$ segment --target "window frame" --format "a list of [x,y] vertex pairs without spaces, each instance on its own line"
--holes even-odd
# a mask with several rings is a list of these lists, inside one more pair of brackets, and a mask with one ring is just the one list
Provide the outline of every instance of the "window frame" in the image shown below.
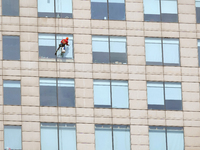
[[[161,10],[162,6],[161,2],[162,3],[161,1],[163,0],[159,0],[159,5],[160,13],[159,11],[160,19],[159,17],[160,21],[147,21],[145,18],[145,12],[144,15],[144,22],[154,22],[167,23],[179,23],[179,19],[178,6],[178,1],[176,0],[177,4],[176,8],[177,6],[177,22],[171,22],[163,21],[162,14],[162,8]],[[143,10],[145,10],[145,6],[144,5],[146,3],[143,2]],[[151,15],[153,14],[149,14],[147,15]]]
[[[119,36],[105,35],[92,35],[92,44],[93,42],[93,37],[103,37],[107,38],[107,41],[106,41],[108,45],[108,53],[109,57],[108,55],[109,61],[109,63],[104,63],[94,62],[94,57],[93,54],[94,56],[93,51],[93,43],[92,46],[92,58],[93,60],[92,60],[94,64],[106,64],[121,65],[126,65],[128,64],[128,60],[127,45],[127,37],[125,36]],[[119,62],[117,63],[112,63],[111,60],[111,52],[112,54],[111,49],[111,40],[109,40],[113,37],[116,38],[118,37],[122,39],[123,37],[125,40],[125,49],[126,59],[126,63]]]
[[[21,44],[20,35],[6,35],[2,34],[2,60],[5,61],[21,61]],[[18,37],[19,39],[19,59],[5,59],[4,56],[4,49],[3,45],[4,45],[3,39],[4,35],[6,37]]]
[[4,142],[3,143],[5,149],[5,126],[18,127],[20,127],[21,133],[21,148],[23,148],[23,146],[22,141],[23,143],[22,138],[22,125],[12,125],[4,124],[3,134],[4,138]]
[[103,126],[111,127],[111,131],[112,137],[111,142],[112,140],[112,149],[114,149],[114,130],[113,130],[115,126],[118,127],[116,126],[125,127],[127,129],[129,129],[129,140],[130,146],[129,147],[130,149],[128,150],[131,150],[131,129],[130,125],[123,125],[119,124],[121,125],[109,124],[95,124],[94,127],[95,131],[94,135],[95,133],[95,150],[96,148],[96,142],[97,144],[96,139],[96,128],[100,128],[98,127]]
[[[22,100],[22,96],[21,93],[22,95],[21,84],[21,80],[7,80],[3,80],[3,105],[8,106],[21,106]],[[20,89],[19,87],[20,93],[20,104],[18,105],[14,104],[16,105],[12,104],[5,104],[4,96],[5,98],[4,91],[5,91],[4,88],[4,81],[13,81],[17,82],[18,81],[19,83]]]
[[60,135],[60,129],[59,131],[60,124],[74,125],[75,127],[75,138],[76,142],[75,140],[76,146],[76,150],[77,150],[77,124],[75,123],[69,123],[55,122],[40,122],[40,140],[41,138],[40,142],[40,146],[42,149],[42,140],[41,136],[42,138],[42,134],[41,130],[42,124],[55,124],[56,126],[57,136],[57,140],[58,148],[59,150],[60,144],[60,137],[59,139]]
[[107,5],[107,15],[108,19],[93,19],[92,16],[92,4],[91,6],[92,0],[90,2],[91,8],[90,6],[91,18],[93,20],[103,20],[116,21],[126,21],[127,20],[126,17],[126,1],[124,0],[124,4],[123,2],[125,11],[124,14],[125,15],[124,18],[125,16],[124,20],[114,20],[116,19],[110,20],[109,13],[109,0],[106,0],[107,2],[106,1]]
[[[109,85],[110,89],[109,88],[110,98],[110,106],[106,105],[95,105],[95,100],[94,96],[93,97],[94,104],[94,108],[101,109],[129,109],[130,107],[130,103],[129,96],[130,98],[129,93],[129,84],[128,80],[108,80],[102,79],[104,80],[98,79],[93,79],[93,95],[94,95],[94,83],[96,81],[109,81]],[[113,107],[113,103],[112,88],[112,81],[117,81],[126,82],[127,84],[128,92],[127,90],[128,101],[127,99],[128,105],[128,107],[126,108]]]
[[150,138],[149,133],[150,135],[150,130],[156,130],[154,129],[149,129],[152,128],[157,128],[155,129],[159,128],[157,129],[162,128],[164,129],[165,137],[165,142],[166,146],[165,144],[166,150],[169,150],[167,149],[168,147],[168,139],[167,141],[168,137],[168,128],[173,128],[177,129],[175,128],[180,129],[177,131],[183,131],[183,146],[185,149],[185,144],[184,131],[184,127],[176,126],[160,126],[152,125],[154,126],[149,126],[148,129],[149,143],[149,149],[151,150],[150,147]]
[[[51,78],[47,77],[40,77],[39,79],[39,93],[40,107],[55,107],[68,108],[75,108],[76,106],[76,93],[75,84],[75,80],[74,78],[57,78],[49,77]],[[59,94],[58,96],[59,92],[59,81],[60,79],[63,80],[61,79],[68,80],[73,80],[74,84],[74,105],[73,107],[71,106],[59,106]],[[41,104],[41,94],[40,96],[41,92],[40,94],[41,90],[41,83],[40,81],[43,79],[50,79],[55,80],[56,83],[55,84],[56,91],[55,92],[56,100],[55,98],[56,104],[56,106],[42,105]],[[61,82],[60,84],[62,84]]]
[[[180,51],[180,39],[178,38],[166,38],[160,37],[162,38],[158,37],[160,38],[154,37],[145,37],[145,61],[147,66],[172,66],[179,67],[181,66]],[[178,56],[179,62],[178,64],[174,63],[165,63],[164,60],[164,42],[162,41],[167,40],[172,40],[170,39],[174,40],[178,40],[178,52],[179,58]],[[161,47],[162,57],[161,56],[162,62],[147,62],[147,54],[146,49],[147,51],[146,47],[147,49],[146,42],[146,38],[147,40],[150,39],[159,39],[160,41],[160,43],[159,43]]]
[[72,18],[68,18],[56,17],[57,14],[61,14],[62,13],[57,13],[56,9],[57,5],[56,4],[56,0],[54,0],[54,12],[52,12],[54,15],[54,17],[39,17],[38,13],[39,14],[38,10],[39,6],[38,0],[37,3],[37,17],[40,18],[51,18],[64,19],[73,19],[74,18],[73,15],[73,0],[71,0],[72,2],[72,7],[71,5],[72,11]]
[[[62,62],[74,62],[74,56],[75,58],[74,51],[74,34],[67,34],[53,33],[38,33],[38,54],[39,62],[41,61],[42,62],[47,62],[51,61],[55,62],[53,61]],[[57,43],[59,35],[64,35],[69,36],[71,35],[72,37],[72,45],[69,46],[72,46],[72,52],[73,50],[72,55],[72,59],[65,57],[58,57],[56,54],[54,58],[40,58],[40,51],[39,46],[40,48],[39,42],[40,38],[39,37],[41,35],[52,35],[54,36],[55,50],[56,53],[56,50],[58,47],[60,43]],[[54,56],[54,53],[53,54]]]
[[[182,86],[182,82],[168,82],[154,81],[146,81],[147,89],[147,106],[148,110],[158,110],[171,111],[183,111],[183,97]],[[180,84],[181,88],[180,86],[181,93],[180,97],[181,95],[181,108],[180,110],[178,109],[167,109],[166,107],[166,103],[167,99],[166,98],[166,86],[165,84],[167,83],[176,84]],[[154,83],[160,83],[162,84],[163,92],[164,103],[163,107],[164,107],[163,109],[161,108],[162,109],[150,108],[149,104],[148,95],[148,83],[151,83],[149,84]],[[150,106],[153,107],[155,106]]]

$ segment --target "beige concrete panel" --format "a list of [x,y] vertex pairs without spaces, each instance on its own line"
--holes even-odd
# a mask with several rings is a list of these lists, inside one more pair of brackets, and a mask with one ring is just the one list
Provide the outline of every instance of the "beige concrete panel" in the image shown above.
[[33,0],[29,2],[26,0],[20,0],[20,4],[19,2],[21,8],[22,7],[34,7],[32,8],[37,7],[37,0]]
[[94,134],[95,133],[95,129],[94,124],[76,124],[77,132],[77,133],[82,134],[80,133],[88,134],[92,134],[90,133]]
[[20,42],[38,42],[38,34],[36,33],[31,33],[25,32],[27,33],[21,32],[20,35]]
[[14,61],[10,60],[12,61],[5,61],[7,60],[3,61],[3,69],[12,69],[16,70],[14,69],[19,70],[20,68],[20,61]]
[[164,80],[164,76],[162,75],[146,75],[146,80],[151,81],[163,81]]
[[91,34],[94,35],[103,35],[101,36],[109,35],[109,30],[107,29],[91,29]]
[[76,79],[75,83],[75,87],[78,88],[91,88],[92,90],[93,86],[93,80],[91,79]]
[[90,117],[94,116],[94,113],[93,109],[89,108],[76,108],[76,115],[79,117]]
[[93,73],[93,78],[96,79],[102,79],[100,80],[105,79],[111,79],[111,77],[110,73]]
[[161,31],[144,31],[144,36],[147,37],[161,37],[162,33]]
[[75,66],[75,72],[92,72],[92,64],[80,64],[76,63]]
[[19,19],[20,21],[19,17],[6,16],[2,16],[2,25],[14,25],[19,26]]
[[199,102],[199,93],[197,92],[182,92],[183,101],[188,102]]
[[195,32],[180,32],[180,38],[196,38],[197,37]]
[[183,100],[183,110],[186,111],[199,111],[200,110],[200,106],[199,102],[184,102]]
[[75,123],[76,121],[76,117],[73,117],[69,116],[71,117],[63,116],[58,116],[58,122],[63,123]]
[[23,60],[28,61],[38,61],[38,52],[21,52],[21,58],[22,62]]
[[94,150],[95,146],[95,144],[87,144],[77,143],[77,150]]
[[199,72],[199,69],[197,68],[193,68],[183,67],[181,68],[182,70],[182,75],[191,76],[198,76]]
[[95,135],[93,134],[85,134],[81,133],[79,134],[78,132],[77,137],[77,143],[91,143],[89,144],[94,143]]
[[129,90],[138,90],[142,91],[147,89],[146,82],[147,81],[129,81]]
[[75,108],[63,108],[62,107],[58,108],[59,110],[58,109],[58,114],[62,116],[75,116],[76,112]]
[[131,135],[147,135],[147,137],[149,133],[149,129],[148,126],[143,126],[131,125]]
[[74,44],[74,52],[76,53],[85,54],[92,53],[92,45],[86,44]]
[[39,106],[40,104],[39,97],[27,96],[21,96],[21,105],[26,106]]
[[111,118],[112,116],[111,117],[112,113],[112,111],[113,110],[109,109],[96,108],[95,107],[94,112],[95,117],[107,118]]
[[149,137],[146,135],[131,135],[131,144],[136,145],[148,145],[149,141]]
[[162,111],[154,110],[148,110],[148,118],[150,119],[154,119],[165,120],[165,111],[163,110],[164,111],[160,110]]
[[90,19],[91,17],[91,13],[90,12],[92,11],[88,10],[73,10],[73,18],[76,19],[76,18],[79,19]]
[[143,3],[135,3],[131,2],[130,4],[130,2],[126,2],[126,11],[129,12],[143,12]]
[[108,21],[109,29],[113,29],[126,30],[126,22],[122,21],[114,21],[110,20]]
[[128,21],[126,22],[127,24],[127,30],[133,30],[134,29],[143,31],[144,29],[144,23],[142,22],[132,22]]
[[73,3],[73,9],[76,10],[90,10],[91,6],[90,5],[90,1],[76,0],[74,0]]
[[146,66],[146,74],[155,75],[162,75],[163,74],[163,70],[164,70],[162,66]]
[[127,30],[127,36],[138,36],[139,37],[144,36],[144,31],[140,30],[133,29],[135,30]]
[[39,78],[37,77],[21,77],[21,86],[39,86]]
[[177,23],[163,23],[165,22],[161,23],[161,27],[162,31],[172,31],[179,32],[179,24]]
[[129,97],[130,99],[139,100],[146,100],[147,98],[147,94],[145,90],[130,90],[129,88]]
[[40,142],[40,132],[22,132],[22,141],[25,142]]
[[194,121],[200,121],[200,112],[186,112],[185,110],[184,115],[184,120],[186,121],[187,120],[196,122]]
[[40,142],[23,142],[22,145],[23,145],[23,149],[32,150],[37,150],[35,149],[40,150]]
[[130,109],[140,109],[138,110],[143,109],[147,109],[147,101],[145,100],[129,100],[130,105]]
[[184,127],[184,136],[187,137],[198,137],[200,134],[200,128],[198,127]]
[[94,29],[102,29],[100,30],[105,29],[103,30],[108,29],[108,22],[110,21],[106,20],[91,20],[91,28]]
[[166,120],[166,126],[173,126],[178,127],[176,126],[180,127],[183,127],[184,125],[184,124],[183,120]]
[[56,107],[40,107],[40,115],[43,116],[53,116],[51,117],[56,116],[58,115],[58,108]]
[[94,119],[94,123],[97,124],[112,124],[113,122],[112,118],[108,118],[102,117],[101,118],[95,117]]
[[40,132],[40,123],[38,122],[22,122],[22,132]]
[[191,145],[195,147],[198,147],[196,146],[200,147],[200,142],[199,144],[200,137],[185,137],[185,146],[191,146]]
[[74,28],[90,28],[91,26],[91,22],[92,21],[88,20],[74,19]]
[[187,39],[180,38],[180,47],[183,48],[196,48],[197,46],[197,40],[195,39],[191,39],[187,38]]
[[143,126],[148,124],[147,121],[147,119],[131,119],[131,125],[142,125]]
[[122,109],[124,110],[120,109],[112,109],[112,117],[115,118],[129,118],[130,114],[129,116],[129,110],[127,109]]
[[166,119],[169,120],[183,120],[183,112],[181,111],[166,111]]
[[92,117],[77,117],[77,123],[88,123],[89,124],[94,123],[94,118]]
[[20,70],[11,70],[13,69],[9,70],[11,69],[5,69],[7,70],[3,70],[3,75],[6,76],[8,75],[19,76],[21,75]]
[[23,32],[37,32],[37,27],[35,26],[20,26],[20,31]]
[[145,43],[144,42],[144,37],[127,37],[127,45],[129,46],[133,46],[131,45],[136,46],[143,46],[143,48]]
[[181,14],[177,15],[179,16],[179,23],[196,23],[196,15],[194,14]]
[[75,62],[80,63],[92,63],[92,54],[76,54],[75,52]]
[[23,106],[22,109],[22,114],[25,115],[39,115],[39,107],[34,107],[28,106],[30,107]]
[[75,78],[92,78],[92,73],[84,72],[75,72]]
[[38,14],[37,9],[38,8],[27,8],[29,7],[23,8],[21,6],[19,13],[20,11],[20,16],[31,17],[37,17],[37,12]]
[[193,67],[197,67],[198,65],[198,58],[183,58],[182,56],[181,61],[181,66]]
[[82,107],[86,108],[90,108],[94,107],[94,102],[93,98],[76,98],[76,107],[80,107],[78,108]]
[[190,5],[186,4],[184,5],[178,5],[178,13],[183,14],[195,14],[196,13],[195,8],[196,10],[195,5]]
[[93,63],[93,70],[91,71],[95,72],[100,73],[98,72],[105,73],[110,73],[110,71],[111,65],[109,64],[97,64]]
[[1,115],[3,111],[5,115],[13,115],[11,114],[16,115],[21,115],[22,111],[21,113],[21,106],[7,106],[5,105],[4,107],[0,106],[0,113]]
[[40,117],[35,115],[22,115],[22,121],[25,122],[39,122],[40,121]]
[[39,87],[23,87],[22,85],[21,90],[21,95],[26,96],[35,96],[35,97],[39,96]]
[[91,34],[91,30],[88,28],[74,28],[74,34]]
[[162,120],[160,119],[149,119],[148,121],[148,125],[151,126],[166,126],[166,122],[163,118]]
[[128,72],[128,66],[127,65],[123,65],[119,64],[117,65],[113,64],[115,65],[111,64],[110,66],[111,70],[111,73],[118,73],[125,74],[123,73],[127,74]]
[[12,122],[16,121],[21,122],[22,118],[20,114],[14,114],[16,115],[12,114],[14,115],[4,115],[2,119],[1,118],[3,116],[0,116],[0,121],[1,120],[4,119],[4,121],[12,121]]
[[135,13],[130,12],[126,12],[126,20],[129,21],[134,21],[143,22],[144,21],[144,17],[143,13],[139,12],[133,12]]
[[113,122],[112,120],[113,124],[120,125],[125,125],[130,124],[130,119],[128,118],[112,118]]
[[129,73],[132,74],[143,74],[141,75],[145,74],[145,66],[140,66],[128,65]]
[[161,31],[162,37],[176,38],[179,38],[180,37],[179,34],[180,36],[179,32],[163,31]]
[[189,0],[191,1],[185,0],[178,0],[178,4],[186,4],[184,5],[188,4],[191,5],[195,5],[195,0]]
[[38,18],[36,22],[36,24],[38,20],[38,25],[37,23],[38,27],[55,27],[56,25],[56,19],[54,18]]
[[61,29],[62,31],[63,29],[64,28],[73,28],[74,26],[74,24],[73,19],[69,19],[68,17],[68,19],[64,18],[56,18],[56,25],[55,23],[56,27],[57,27]]
[[147,110],[132,110],[131,109],[130,114],[131,119],[147,119]]
[[181,31],[192,32],[196,32],[196,24],[179,24],[180,28],[180,33]]
[[126,36],[127,34],[127,30],[113,29],[109,29],[109,35],[114,36]]
[[134,149],[139,150],[149,150],[149,146],[147,145],[131,145],[131,148],[134,150]]
[[58,116],[40,116],[40,122],[48,122],[52,123],[53,122],[57,123],[58,121]]
[[180,52],[181,57],[197,57],[198,55],[197,48],[182,48],[180,49],[181,53]]
[[92,40],[91,42],[91,35],[84,35],[74,34],[74,43],[77,43],[84,44],[82,43],[87,44],[91,44]]
[[133,65],[145,65],[146,62],[145,57],[146,56],[128,56],[128,64]]
[[38,52],[38,43],[36,42],[20,42],[20,49],[21,53],[23,51],[33,51]]
[[199,84],[197,83],[191,83],[183,82],[182,85],[182,91],[185,92],[191,91],[192,92],[199,92]]
[[76,88],[75,91],[77,99],[78,98],[93,98],[93,89],[86,89]]
[[13,25],[2,25],[1,27],[2,31],[7,31],[5,32],[9,31],[14,32],[19,32],[20,30],[19,26]]
[[197,76],[182,76],[182,81],[185,82],[198,82],[199,81],[199,77]]

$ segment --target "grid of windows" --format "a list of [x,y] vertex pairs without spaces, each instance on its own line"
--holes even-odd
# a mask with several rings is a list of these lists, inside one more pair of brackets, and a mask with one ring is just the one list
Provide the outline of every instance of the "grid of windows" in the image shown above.
[[175,82],[147,82],[147,93],[148,105],[148,109],[166,110],[182,110],[182,96],[181,87],[181,83]]
[[22,141],[21,130],[21,126],[6,126],[8,125],[4,126],[4,150],[22,150]]
[[178,22],[178,17],[177,4],[177,0],[143,0],[144,8],[144,21],[155,22]]
[[74,83],[74,79],[67,79],[61,78],[57,79],[55,78],[40,78],[40,106],[51,106],[68,107],[75,107],[75,92]]
[[76,150],[76,125],[74,124],[56,123],[41,123],[41,150]]
[[71,46],[66,46],[66,51],[63,56],[62,54],[61,56],[61,50],[57,52],[57,58],[60,59],[73,59],[73,37],[72,35],[64,34],[47,34],[39,33],[38,35],[39,53],[39,57],[41,60],[44,59],[54,59],[56,58],[55,53],[56,50],[58,45],[59,45],[61,40],[67,38],[65,37],[69,37],[69,45]]
[[165,38],[145,38],[145,42],[146,60],[146,64],[149,65],[159,65],[174,66],[178,66],[180,65],[179,46],[179,39]]
[[149,129],[149,142],[150,150],[155,150],[159,149],[166,150],[184,150],[184,141],[183,128],[181,127],[168,127],[154,126],[150,126]]
[[95,146],[96,150],[131,150],[130,145],[130,127],[127,125],[95,125]]
[[109,80],[108,80],[95,80],[93,81],[94,93],[94,107],[107,108],[129,108],[128,88],[128,81]]
[[107,20],[125,20],[125,4],[124,0],[91,0],[91,17],[92,19]]
[[53,18],[53,17],[60,18],[70,18],[74,17],[72,15],[72,0],[38,0],[38,17]]
[[92,36],[92,43],[93,59],[93,63],[104,63],[121,64],[127,64],[127,59],[126,42],[126,37],[108,36]]

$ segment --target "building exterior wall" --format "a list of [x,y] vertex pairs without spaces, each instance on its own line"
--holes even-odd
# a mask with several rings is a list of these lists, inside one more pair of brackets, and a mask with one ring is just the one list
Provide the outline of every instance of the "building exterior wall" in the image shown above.
[[[200,150],[200,108],[199,93],[200,71],[198,64],[198,58],[197,39],[200,39],[200,24],[196,24],[195,0],[178,0],[178,11],[179,23],[148,22],[144,22],[143,5],[143,0],[125,0],[126,12],[126,21],[96,20],[91,20],[90,0],[73,0],[73,19],[41,18],[37,18],[37,0],[20,0],[20,17],[4,16],[0,15],[0,149],[4,148],[4,125],[22,125],[22,144],[23,150],[40,150],[40,122],[75,123],[77,132],[77,150],[95,150],[95,124],[111,124],[130,125],[131,141],[131,150],[149,150],[149,126],[171,126],[184,127],[184,134],[185,150]],[[40,107],[39,88],[39,77],[75,78],[75,98],[76,108],[48,107]],[[129,109],[120,109],[94,108],[93,93],[93,79],[103,79],[128,80],[129,88]],[[182,93],[183,111],[148,110],[147,99],[147,81],[173,81],[182,83]],[[74,61],[69,63],[40,61],[38,55],[38,33],[60,33],[73,34],[74,40]],[[127,54],[128,62],[126,65],[114,64],[94,64],[92,61],[92,35],[106,35],[127,36]],[[145,55],[145,37],[166,37],[179,38],[180,42],[180,67],[168,66],[146,66]],[[9,106],[3,105],[3,80],[21,80],[21,106]],[[2,55],[2,35],[20,35],[20,61],[3,60]]]

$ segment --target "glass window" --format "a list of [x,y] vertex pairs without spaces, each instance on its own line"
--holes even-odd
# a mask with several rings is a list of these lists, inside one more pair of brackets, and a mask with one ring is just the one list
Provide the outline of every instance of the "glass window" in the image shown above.
[[96,150],[128,150],[132,149],[130,147],[130,127],[125,125],[95,125],[95,144]]
[[40,78],[40,106],[57,106],[57,102],[56,87],[56,79],[54,78]]
[[3,59],[6,60],[20,60],[20,40],[19,36],[5,36],[4,34],[3,39]]
[[113,136],[114,150],[131,150],[130,145],[131,145],[130,140],[130,127],[125,125],[113,125]]
[[110,81],[108,80],[94,80],[93,82],[94,86],[93,84],[94,88],[94,106],[97,107],[102,107],[111,108],[111,104],[110,89]]
[[91,17],[92,19],[107,20],[125,20],[125,4],[124,0],[91,0]]
[[2,0],[2,15],[5,16],[19,16],[19,0]]
[[198,40],[198,56],[199,66],[200,68],[200,40]]
[[164,108],[164,96],[163,83],[161,82],[147,82],[147,91],[148,105],[148,109],[156,109],[160,110],[159,109],[163,110]]
[[184,150],[184,139],[183,128],[181,127],[168,127],[154,126],[150,126],[149,129],[149,138],[150,150],[160,149],[165,150]]
[[196,22],[199,23],[200,23],[200,0],[196,0]]
[[[38,3],[38,17],[47,17],[45,18],[49,17],[64,18],[72,18],[72,0],[39,0]],[[55,8],[54,6],[55,4]]]
[[164,82],[166,83],[160,82],[147,82],[147,93],[148,105],[148,109],[156,109],[165,110],[163,109],[170,110],[182,110],[182,98],[181,83],[175,82]]
[[58,79],[58,106],[63,107],[75,107],[75,92],[74,83],[74,79]]
[[129,104],[128,89],[128,81],[118,81],[112,80],[111,82],[112,88],[112,92],[111,90],[112,96],[112,108],[129,108]]
[[4,101],[4,105],[21,105],[21,88],[20,81],[4,80],[3,83],[3,91]]
[[128,81],[106,80],[95,80],[93,81],[94,91],[94,105],[95,107],[108,108],[129,108],[129,104],[128,89]]
[[[41,123],[41,149],[44,150],[54,150],[58,149],[58,142],[59,144],[59,149],[61,150],[68,149],[72,150],[76,150],[76,128],[75,124],[67,124],[59,123],[61,124],[53,123]],[[58,137],[58,129],[59,131],[59,140]]]
[[65,46],[65,48],[66,52],[61,57],[61,51],[60,49],[57,53],[57,58],[60,59],[64,60],[67,59],[73,59],[73,37],[72,35],[64,34],[47,34],[39,33],[38,37],[39,41],[39,56],[40,60],[47,59],[51,59],[55,60],[56,56],[55,57],[55,52],[59,45],[62,39],[65,39],[67,36],[69,39],[69,46]]
[[21,130],[21,126],[4,126],[4,149],[6,150],[10,149],[15,150],[22,150]]
[[93,59],[93,63],[105,63],[122,64],[127,64],[127,60],[126,43],[126,37],[122,37],[112,36],[111,37],[105,36],[92,36],[92,43]]
[[177,0],[144,0],[144,19],[145,21],[154,22],[161,22],[159,21],[166,22],[178,22],[177,2]]
[[59,146],[60,150],[76,150],[76,128],[75,124],[71,124],[59,123]]
[[145,38],[145,42],[146,58],[146,64],[149,65],[159,65],[174,66],[178,66],[180,65],[179,54],[179,39],[163,38]]
[[125,20],[125,4],[124,0],[108,0],[109,4],[109,20]]

